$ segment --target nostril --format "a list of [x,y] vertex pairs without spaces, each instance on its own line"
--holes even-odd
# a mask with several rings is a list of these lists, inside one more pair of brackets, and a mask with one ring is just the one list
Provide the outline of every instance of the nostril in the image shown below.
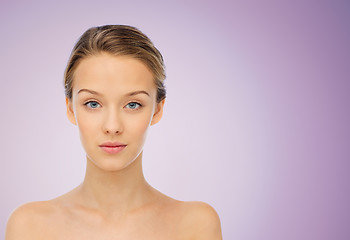
[[114,131],[108,130],[106,130],[106,133],[109,134],[118,134],[121,132],[118,130]]

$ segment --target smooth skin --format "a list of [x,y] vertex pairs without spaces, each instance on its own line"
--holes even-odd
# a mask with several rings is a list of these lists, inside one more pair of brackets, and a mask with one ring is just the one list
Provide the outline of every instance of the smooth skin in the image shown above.
[[[71,191],[57,198],[47,201],[28,203],[17,208],[11,215],[8,221],[5,240],[39,240],[44,239],[81,240],[149,240],[196,240],[220,240],[222,237],[219,217],[213,208],[206,203],[198,202],[185,202],[176,200],[164,195],[149,185],[145,180],[142,169],[142,155],[143,147],[149,127],[160,120],[163,112],[164,100],[159,103],[156,102],[156,89],[152,74],[146,66],[139,60],[125,56],[114,56],[104,53],[84,58],[78,66],[74,75],[73,94],[72,99],[66,99],[68,120],[79,127],[81,141],[86,153],[86,173],[83,183]],[[99,145],[116,141],[127,145],[121,152],[114,154],[104,152]]]

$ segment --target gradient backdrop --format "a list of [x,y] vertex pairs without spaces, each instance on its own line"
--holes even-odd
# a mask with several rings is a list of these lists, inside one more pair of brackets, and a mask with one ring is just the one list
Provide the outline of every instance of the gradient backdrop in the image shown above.
[[0,220],[0,235],[3,236],[8,215],[18,205],[26,202],[53,198],[70,190],[83,181],[85,161],[77,130],[66,118],[62,81],[64,68],[75,41],[88,27],[105,24],[127,24],[136,26],[148,35],[163,54],[166,62],[168,95],[164,119],[151,130],[145,149],[144,169],[147,180],[159,190],[177,199],[205,201],[212,205],[220,215],[224,239],[260,240],[295,239],[350,239],[350,189],[349,185],[350,149],[350,81],[349,77],[350,61],[350,1],[101,1],[20,1],[0,0],[0,74],[1,88],[0,151],[1,155],[0,186],[1,197]]

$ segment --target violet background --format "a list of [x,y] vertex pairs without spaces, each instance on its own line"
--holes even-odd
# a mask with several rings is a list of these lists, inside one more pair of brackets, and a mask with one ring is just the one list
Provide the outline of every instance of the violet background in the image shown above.
[[1,201],[0,216],[0,235],[4,236],[6,221],[11,211],[22,203],[53,198],[70,190],[83,180],[85,165],[84,153],[80,144],[77,129],[66,120],[62,81],[64,68],[75,41],[88,27],[106,24],[127,24],[136,26],[150,37],[163,54],[167,67],[167,84],[168,94],[164,118],[151,131],[145,147],[144,168],[145,176],[152,185],[164,193],[181,200],[199,200],[207,202],[216,209],[221,219],[224,239],[258,239],[262,240],[281,239],[350,239],[350,189],[349,185],[350,121],[349,107],[350,1],[344,1],[151,1],[16,1],[0,0],[0,52],[1,100],[0,141],[1,159],[0,182]]

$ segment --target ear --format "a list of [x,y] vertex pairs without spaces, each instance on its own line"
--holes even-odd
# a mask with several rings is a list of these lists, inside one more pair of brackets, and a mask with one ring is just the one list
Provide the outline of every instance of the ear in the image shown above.
[[165,100],[164,98],[161,102],[157,103],[157,105],[151,121],[151,125],[153,125],[157,123],[161,120],[163,113],[163,109],[165,101]]
[[74,124],[75,125],[76,125],[76,121],[73,109],[73,105],[71,100],[66,97],[66,104],[67,112],[67,116],[70,122]]

